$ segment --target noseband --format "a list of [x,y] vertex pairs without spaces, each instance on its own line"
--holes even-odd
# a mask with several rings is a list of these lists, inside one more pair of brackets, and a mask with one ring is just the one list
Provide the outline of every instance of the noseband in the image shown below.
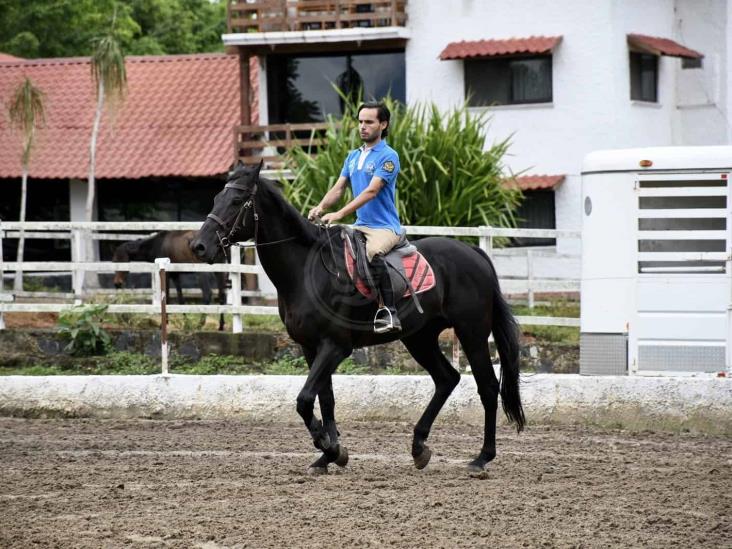
[[[257,184],[255,183],[247,200],[243,203],[230,227],[229,224],[213,213],[209,213],[206,217],[213,220],[222,228],[224,233],[228,230],[228,234],[223,234],[218,229],[216,232],[220,245],[225,254],[227,249],[231,247],[233,237],[241,225],[241,229],[245,228],[246,221],[245,215],[249,209],[254,209],[253,215],[254,215],[255,232],[254,241],[256,246],[258,223],[259,218],[255,208],[255,199],[257,188]],[[225,183],[225,188],[232,188],[246,191],[248,187],[234,182]]]

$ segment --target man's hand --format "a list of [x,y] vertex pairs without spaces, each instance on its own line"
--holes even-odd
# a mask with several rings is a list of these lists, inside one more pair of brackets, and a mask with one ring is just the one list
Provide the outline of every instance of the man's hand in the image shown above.
[[329,213],[324,215],[321,219],[322,223],[328,225],[341,219],[345,216],[339,212],[332,212],[334,213]]
[[315,206],[317,207],[312,208],[308,214],[308,218],[311,222],[316,221],[320,219],[323,213],[323,209],[319,206]]

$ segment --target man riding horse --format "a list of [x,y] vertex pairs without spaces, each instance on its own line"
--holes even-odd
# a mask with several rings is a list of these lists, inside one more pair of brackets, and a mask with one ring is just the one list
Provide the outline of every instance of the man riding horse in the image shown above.
[[[338,179],[319,204],[310,211],[308,218],[312,221],[319,219],[327,225],[356,212],[356,221],[354,228],[365,235],[367,254],[371,269],[379,287],[381,302],[374,321],[374,332],[379,333],[401,330],[401,324],[396,311],[394,294],[384,257],[398,242],[402,230],[395,202],[396,182],[400,167],[398,153],[383,140],[388,134],[391,113],[384,103],[365,103],[360,106],[358,112],[359,132],[363,145],[348,154]],[[350,180],[354,199],[338,211],[323,215],[324,211],[335,205],[342,197]]]

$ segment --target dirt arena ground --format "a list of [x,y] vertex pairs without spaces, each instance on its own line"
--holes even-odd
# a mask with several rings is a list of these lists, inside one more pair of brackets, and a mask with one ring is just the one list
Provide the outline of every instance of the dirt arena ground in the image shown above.
[[419,547],[729,547],[732,536],[732,439],[679,434],[635,433],[578,428],[535,426],[520,436],[503,427],[499,432],[499,456],[486,475],[470,476],[463,466],[480,445],[479,429],[438,424],[431,438],[433,460],[424,472],[413,469],[408,451],[412,426],[400,423],[351,423],[340,426],[352,459],[346,470],[315,478],[303,474],[316,454],[309,451],[309,438],[300,424],[278,425],[220,421],[25,420],[0,418],[0,547],[202,547]]

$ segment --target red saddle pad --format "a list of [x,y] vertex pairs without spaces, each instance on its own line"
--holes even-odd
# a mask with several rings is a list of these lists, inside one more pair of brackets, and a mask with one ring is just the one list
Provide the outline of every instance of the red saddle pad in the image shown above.
[[[435,286],[436,282],[434,272],[431,266],[427,261],[422,254],[417,251],[407,256],[402,257],[402,261],[406,275],[412,286],[417,294],[422,293],[431,289]],[[347,247],[344,247],[344,256],[348,274],[353,281],[358,291],[367,298],[372,298],[374,297],[369,289],[356,271],[355,265],[355,261],[348,251]],[[410,288],[407,288],[402,297],[407,297],[412,294]]]

